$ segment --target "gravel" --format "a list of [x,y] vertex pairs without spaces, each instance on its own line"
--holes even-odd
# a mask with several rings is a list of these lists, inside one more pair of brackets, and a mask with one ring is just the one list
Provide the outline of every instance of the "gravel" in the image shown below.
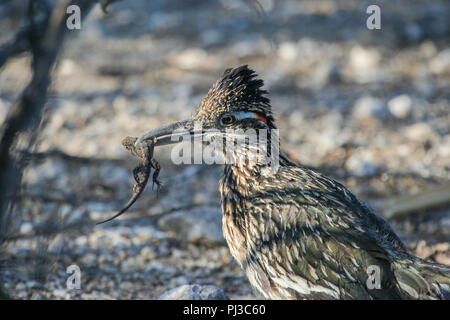
[[218,243],[222,243],[225,241],[222,234],[222,218],[220,208],[216,207],[217,208],[198,208],[188,211],[183,211],[171,213],[161,217],[158,222],[159,227],[164,230],[173,232],[175,237],[181,240],[195,242]]
[[403,119],[409,116],[411,112],[412,106],[412,102],[410,96],[406,94],[402,94],[393,98],[388,102],[388,106],[389,110],[393,116],[399,119]]
[[385,109],[383,101],[380,99],[369,96],[365,96],[360,98],[356,101],[353,109],[353,113],[356,118],[360,120],[365,118],[372,117],[382,119],[385,114]]
[[185,285],[172,289],[162,294],[157,300],[229,300],[228,296],[225,293],[222,289],[215,286],[209,285],[202,286],[200,285]]
[[[370,1],[351,0],[344,2],[264,1],[267,20],[263,20],[245,1],[163,1],[129,0],[113,2],[107,17],[97,6],[83,23],[81,30],[70,33],[54,75],[48,106],[51,116],[43,126],[36,149],[42,156],[31,159],[23,178],[22,200],[14,207],[11,231],[19,237],[5,248],[0,272],[9,295],[19,299],[156,299],[160,297],[218,297],[234,299],[262,298],[251,287],[244,273],[231,256],[221,234],[219,183],[222,167],[215,165],[174,165],[170,159],[171,147],[156,149],[155,156],[162,168],[160,177],[163,183],[159,191],[148,186],[138,201],[119,219],[97,226],[93,223],[111,216],[125,204],[132,192],[132,172],[137,162],[120,144],[125,136],[137,136],[156,126],[189,117],[211,85],[226,68],[246,64],[257,71],[269,92],[281,137],[281,148],[294,160],[317,169],[343,183],[377,210],[386,198],[416,193],[447,183],[450,178],[450,121],[449,117],[450,55],[448,36],[450,21],[450,2],[437,0],[409,3],[407,7],[399,0],[384,3],[382,9],[382,30],[368,30],[365,25],[366,9]],[[412,252],[441,263],[450,263],[449,234],[449,205],[390,223]],[[0,71],[0,120],[4,116],[31,76],[28,55],[9,60]],[[26,4],[20,1],[10,1],[2,5],[0,27],[0,45],[5,44],[22,25]],[[78,265],[81,271],[81,289],[67,289],[67,266]]]

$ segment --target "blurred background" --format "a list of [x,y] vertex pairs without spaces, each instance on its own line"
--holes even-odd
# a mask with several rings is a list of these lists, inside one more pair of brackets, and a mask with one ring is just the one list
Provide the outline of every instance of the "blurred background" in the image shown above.
[[[37,142],[23,176],[19,200],[13,208],[13,220],[8,226],[10,237],[2,246],[0,273],[5,291],[12,297],[26,299],[155,299],[168,290],[184,284],[210,284],[222,287],[230,298],[258,299],[244,274],[230,255],[221,233],[221,217],[218,184],[223,167],[202,165],[174,166],[170,160],[170,148],[160,148],[154,153],[162,168],[160,177],[163,185],[158,194],[149,186],[130,210],[119,219],[99,226],[93,223],[109,217],[126,203],[132,192],[132,170],[137,162],[120,144],[125,136],[138,136],[156,126],[189,117],[209,88],[226,68],[247,64],[264,79],[281,134],[281,146],[293,159],[341,181],[379,213],[386,216],[396,232],[415,255],[450,265],[450,100],[450,1],[272,0],[247,1],[241,0],[121,0],[111,4],[106,15],[97,4],[82,22],[81,29],[68,31],[58,64],[55,69]],[[8,111],[31,78],[30,55],[25,53],[8,60],[0,70],[0,121],[4,120]],[[24,24],[27,1],[15,0],[0,2],[0,46],[10,42]],[[368,30],[366,7],[376,3],[381,9],[381,30]],[[81,271],[81,290],[70,290],[66,288],[67,266],[78,265]]]

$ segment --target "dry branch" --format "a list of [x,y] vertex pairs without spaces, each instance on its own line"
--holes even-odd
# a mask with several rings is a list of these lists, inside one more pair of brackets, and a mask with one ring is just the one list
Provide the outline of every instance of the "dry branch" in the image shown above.
[[20,152],[15,152],[19,143],[19,138],[25,142],[25,148],[32,148],[37,135],[37,128],[42,119],[43,110],[46,102],[48,88],[51,82],[51,73],[63,46],[64,39],[67,31],[66,20],[66,8],[71,5],[78,5],[85,17],[95,3],[90,0],[72,0],[68,1],[61,1],[51,11],[45,1],[39,1],[47,15],[39,22],[35,21],[36,1],[30,1],[28,11],[29,25],[20,31],[11,44],[4,47],[0,50],[0,66],[13,56],[24,51],[31,51],[33,75],[31,80],[9,111],[4,122],[0,128],[0,246],[3,246],[12,232],[11,228],[12,222],[11,209],[17,197],[20,185],[23,169],[26,163]]
[[423,191],[419,194],[401,196],[387,200],[383,204],[382,212],[385,217],[389,219],[399,219],[408,217],[408,216],[425,210],[430,208],[439,207],[444,205],[450,203],[450,184],[443,184],[445,185]]

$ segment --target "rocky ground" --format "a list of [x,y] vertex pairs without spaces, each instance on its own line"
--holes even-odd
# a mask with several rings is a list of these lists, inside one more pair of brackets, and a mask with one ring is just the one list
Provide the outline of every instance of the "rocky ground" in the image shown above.
[[[107,16],[97,6],[82,24],[81,30],[71,31],[55,75],[48,106],[49,120],[43,124],[38,145],[24,176],[22,197],[15,209],[15,222],[11,227],[16,239],[7,246],[1,273],[7,281],[5,287],[13,297],[27,299],[155,299],[168,290],[184,284],[217,285],[232,299],[257,299],[244,274],[230,255],[221,233],[218,185],[222,167],[206,165],[176,166],[170,160],[170,147],[156,150],[155,155],[162,167],[161,178],[163,185],[158,194],[149,186],[135,205],[120,219],[98,226],[93,223],[110,216],[125,204],[130,195],[133,182],[131,171],[137,161],[120,145],[124,136],[136,136],[159,125],[188,117],[211,85],[227,67],[249,64],[265,80],[280,130],[282,148],[296,161],[315,168],[341,181],[382,214],[387,200],[401,195],[416,194],[448,184],[450,176],[450,3],[446,1],[414,1],[405,6],[403,1],[294,1],[260,0],[266,14],[256,10],[252,1],[123,0],[113,4]],[[390,223],[412,252],[430,260],[450,264],[450,206],[445,205],[399,219],[391,219]],[[30,78],[29,57],[25,55],[9,61],[0,71],[0,120]],[[10,1],[0,5],[0,31],[0,45],[8,41],[21,26],[25,1]],[[382,30],[368,30],[366,8],[373,3],[381,5]],[[66,268],[73,264],[79,266],[81,273],[81,290],[68,290]]]

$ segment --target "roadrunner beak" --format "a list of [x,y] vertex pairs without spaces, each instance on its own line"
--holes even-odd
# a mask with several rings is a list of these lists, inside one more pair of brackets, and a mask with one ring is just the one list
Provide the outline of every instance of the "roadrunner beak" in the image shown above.
[[192,120],[184,120],[167,125],[156,128],[151,130],[139,137],[135,143],[137,145],[142,142],[148,140],[154,140],[155,146],[159,146],[172,144],[177,143],[183,141],[182,137],[198,134],[201,135],[203,131],[199,130],[197,133]]

